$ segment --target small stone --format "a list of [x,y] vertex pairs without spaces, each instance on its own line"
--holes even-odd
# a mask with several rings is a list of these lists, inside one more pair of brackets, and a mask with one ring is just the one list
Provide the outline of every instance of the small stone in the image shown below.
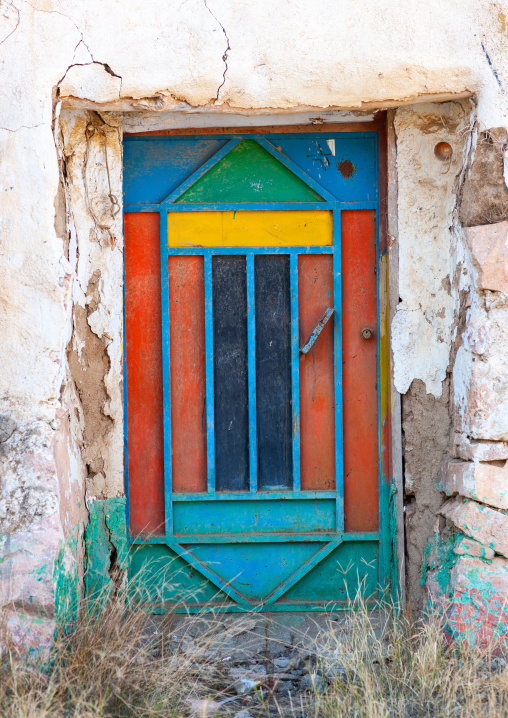
[[491,661],[491,671],[494,673],[499,673],[503,671],[505,669],[506,665],[506,661],[503,657],[497,656],[499,657],[494,657]]
[[494,551],[489,547],[484,546],[473,539],[464,536],[458,541],[453,550],[456,555],[467,555],[474,557],[485,559],[492,559],[494,556]]
[[282,694],[282,695],[286,695],[290,693],[295,692],[295,689],[292,682],[283,680],[284,681],[279,681],[276,688],[276,692]]
[[507,244],[508,222],[504,221],[497,223],[466,228],[465,233],[472,253],[473,261],[478,271],[480,288],[503,292],[508,292],[508,248]]
[[302,677],[300,681],[299,686],[302,691],[320,691],[324,690],[325,684],[325,680],[321,674],[315,673],[308,673]]
[[457,494],[501,509],[508,509],[508,495],[506,491],[508,480],[508,466],[482,462],[455,462],[449,463],[446,469],[443,473],[442,486],[445,492],[449,495]]
[[326,669],[326,678],[331,681],[347,680],[347,673],[345,669],[341,667],[337,666],[333,666]]
[[244,679],[253,680],[262,679],[266,677],[266,668],[261,665],[256,666],[252,665],[247,667],[243,666],[230,667],[229,674],[232,680],[239,680]]
[[508,557],[508,516],[500,512],[472,501],[461,500],[453,497],[447,501],[439,511],[460,530],[476,540],[484,546],[492,548],[496,552]]
[[246,709],[243,709],[234,715],[234,718],[252,718],[252,716],[250,712]]
[[261,681],[259,680],[250,680],[245,678],[241,678],[232,685],[234,689],[238,695],[244,695],[251,692],[260,685]]
[[191,699],[187,701],[189,706],[190,712],[198,718],[203,718],[207,716],[213,716],[217,714],[221,707],[221,703],[219,703],[209,700]]
[[279,657],[273,659],[273,664],[277,666],[278,668],[285,669],[290,663],[291,662],[289,658],[285,657]]

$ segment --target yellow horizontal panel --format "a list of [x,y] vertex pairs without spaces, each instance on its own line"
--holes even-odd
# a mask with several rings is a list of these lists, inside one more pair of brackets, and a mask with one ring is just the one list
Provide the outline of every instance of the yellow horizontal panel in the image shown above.
[[327,210],[281,211],[168,212],[168,246],[173,247],[232,247],[301,246],[332,245],[332,212]]

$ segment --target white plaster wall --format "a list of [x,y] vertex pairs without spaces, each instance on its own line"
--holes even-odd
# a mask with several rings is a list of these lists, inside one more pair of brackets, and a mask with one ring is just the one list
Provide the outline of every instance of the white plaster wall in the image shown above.
[[[400,393],[405,394],[415,378],[425,382],[427,392],[440,396],[450,358],[450,349],[457,333],[457,316],[461,293],[470,286],[469,254],[463,234],[454,218],[459,184],[469,147],[472,105],[468,101],[427,104],[398,109],[395,119],[395,130],[397,138],[399,263],[399,304],[392,323],[392,340],[395,386]],[[437,159],[434,152],[435,145],[444,141],[451,145],[453,153],[450,161]]]
[[[467,155],[470,126],[468,103],[459,100],[474,94],[478,127],[508,126],[507,2],[375,0],[283,0],[148,0],[0,0],[0,188],[2,200],[0,226],[0,329],[1,335],[0,414],[16,428],[2,444],[10,469],[0,477],[0,506],[11,506],[15,493],[34,498],[34,481],[47,492],[47,499],[25,514],[23,527],[2,529],[10,532],[12,565],[19,578],[16,589],[7,591],[8,601],[25,601],[34,572],[39,570],[40,596],[52,591],[52,561],[68,534],[71,520],[56,509],[83,496],[86,468],[81,454],[82,424],[65,354],[70,342],[75,347],[73,308],[88,306],[87,289],[95,270],[100,269],[99,306],[87,320],[91,331],[104,342],[111,364],[105,379],[109,399],[106,408],[115,425],[102,448],[104,464],[101,488],[115,494],[122,492],[121,355],[121,232],[104,197],[104,166],[97,134],[92,143],[93,160],[85,167],[86,127],[91,117],[107,122],[114,168],[119,166],[118,114],[101,117],[69,110],[166,113],[169,126],[201,112],[208,126],[214,114],[219,126],[223,115],[280,115],[311,110],[314,117],[334,109],[371,110],[433,100],[454,100],[440,109],[409,107],[396,112],[396,129],[399,146],[399,235],[401,303],[393,325],[395,385],[402,392],[418,377],[438,397],[449,360],[460,293],[470,282],[470,273],[456,275],[456,267],[468,267],[464,242],[454,220],[455,193]],[[451,135],[449,123],[422,134],[422,117],[442,112],[458,121],[453,133],[454,157],[447,171],[432,157],[434,143]],[[67,211],[56,200],[65,159],[70,173],[66,181]],[[25,457],[35,456],[41,469],[30,484]],[[40,535],[45,543],[45,563],[37,562],[33,548]],[[114,242],[95,224],[108,215]],[[113,171],[113,193],[120,193],[121,176]],[[68,446],[68,463],[56,459],[64,446]],[[92,212],[84,194],[85,184],[91,193]],[[19,437],[30,436],[29,448],[23,448]]]

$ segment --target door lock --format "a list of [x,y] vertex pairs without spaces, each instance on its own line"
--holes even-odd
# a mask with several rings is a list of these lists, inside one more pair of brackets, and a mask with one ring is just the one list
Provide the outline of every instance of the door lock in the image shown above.
[[361,333],[363,338],[365,339],[369,339],[372,337],[373,333],[373,331],[368,327],[364,327]]

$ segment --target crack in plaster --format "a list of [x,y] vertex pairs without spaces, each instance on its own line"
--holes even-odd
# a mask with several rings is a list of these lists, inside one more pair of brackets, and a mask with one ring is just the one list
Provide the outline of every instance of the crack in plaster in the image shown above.
[[[75,47],[73,56],[76,52],[78,47],[82,42],[92,59],[92,63],[73,63],[68,66],[62,77],[57,84],[58,89],[69,71],[72,67],[89,65],[94,64],[101,65],[109,75],[120,79],[119,99],[121,95],[122,81],[122,77],[114,72],[108,63],[102,62],[95,59],[84,37],[84,34],[75,20],[70,16],[57,10],[44,10],[33,5],[27,0],[21,0],[35,12],[40,12],[48,14],[58,14],[71,22],[80,35],[80,39]],[[9,37],[16,30],[20,23],[20,10],[11,2],[10,4],[17,10],[18,16],[18,21],[15,27],[7,37]],[[6,40],[6,37],[0,44]]]
[[[11,7],[16,11],[17,15],[17,20],[14,28],[0,41],[0,45],[4,43],[18,28],[20,24],[20,13],[19,9],[15,6],[13,2],[8,1],[6,7]],[[5,18],[6,16],[5,11],[2,13]]]
[[0,130],[7,131],[5,132],[15,133],[23,129],[32,130],[42,126],[50,126],[50,123],[44,122],[43,123],[39,123],[35,125],[30,126],[26,126],[22,125],[17,128],[13,129],[4,127],[0,127]]
[[33,5],[27,0],[20,0],[31,8],[35,12],[39,12],[47,14],[57,14],[63,17],[71,22],[79,33],[80,34],[86,47],[86,44],[83,38],[83,34],[76,22],[73,18],[68,15],[57,10],[46,10],[38,8]]
[[223,55],[222,56],[222,60],[225,66],[223,74],[223,79],[222,83],[218,87],[215,101],[218,102],[221,89],[222,89],[226,81],[226,76],[228,69],[228,62],[227,64],[228,54],[231,50],[229,38],[225,28],[217,17],[207,4],[207,0],[203,0],[204,5],[210,14],[220,26],[224,35],[226,40],[227,46]]

